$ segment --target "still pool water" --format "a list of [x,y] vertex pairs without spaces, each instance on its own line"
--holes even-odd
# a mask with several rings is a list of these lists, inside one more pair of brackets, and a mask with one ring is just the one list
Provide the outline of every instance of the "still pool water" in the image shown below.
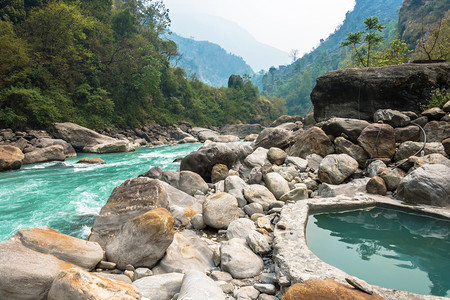
[[372,284],[393,289],[399,289],[421,294],[450,297],[450,222],[389,209],[373,208],[369,209],[338,213],[317,214],[309,216],[306,234],[309,248],[322,260],[348,273]]
[[[6,240],[21,229],[43,226],[49,226],[63,233],[80,238],[87,238],[94,221],[100,210],[107,200],[113,189],[125,180],[139,175],[147,171],[152,167],[157,166],[166,171],[179,169],[179,163],[172,163],[175,158],[186,155],[199,148],[202,144],[184,144],[173,146],[163,146],[151,148],[143,147],[129,153],[93,154],[80,154],[75,158],[66,159],[63,166],[56,166],[55,162],[23,166],[20,170],[0,173],[0,241]],[[106,161],[106,165],[95,165],[75,164],[82,157],[95,158],[101,158]]]

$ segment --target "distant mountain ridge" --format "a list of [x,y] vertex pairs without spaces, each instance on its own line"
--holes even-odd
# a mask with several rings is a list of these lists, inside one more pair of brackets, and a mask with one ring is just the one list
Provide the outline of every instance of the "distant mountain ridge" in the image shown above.
[[174,33],[167,37],[177,44],[180,56],[173,59],[173,63],[185,69],[188,75],[195,75],[198,79],[207,84],[216,87],[227,86],[228,79],[232,74],[237,75],[253,75],[253,69],[240,57],[230,53],[218,45],[207,41],[196,41],[192,39],[182,37]]
[[171,12],[171,18],[172,22],[171,29],[174,33],[187,38],[191,38],[201,42],[205,40],[219,45],[223,48],[232,53],[241,56],[245,61],[256,72],[262,70],[267,70],[272,66],[276,66],[286,64],[290,62],[289,54],[271,46],[258,42],[251,34],[237,24],[233,22],[217,17],[204,14],[183,13]]

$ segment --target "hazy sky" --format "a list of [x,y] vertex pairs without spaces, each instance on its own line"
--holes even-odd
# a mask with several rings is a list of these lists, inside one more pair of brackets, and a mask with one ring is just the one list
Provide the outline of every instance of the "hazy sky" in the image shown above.
[[344,20],[346,12],[354,8],[355,0],[163,0],[167,8],[174,12],[185,11],[193,11],[197,13],[204,13],[220,17],[237,23],[244,28],[260,42],[267,44],[287,52],[297,48],[300,54],[310,51],[312,47],[317,46],[321,38],[326,38]]

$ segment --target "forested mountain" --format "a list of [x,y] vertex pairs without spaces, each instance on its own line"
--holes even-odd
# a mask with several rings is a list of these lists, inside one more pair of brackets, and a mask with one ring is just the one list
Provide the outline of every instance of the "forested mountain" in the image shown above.
[[172,60],[176,65],[185,69],[188,75],[195,75],[201,81],[209,85],[217,87],[226,86],[229,78],[231,74],[240,75],[253,75],[253,71],[250,66],[246,64],[244,60],[240,57],[229,53],[218,45],[207,41],[197,41],[182,37],[172,32],[168,37],[176,43],[178,47],[179,56],[173,58]]
[[400,7],[403,0],[357,0],[354,9],[348,12],[342,25],[336,29],[334,33],[320,43],[318,47],[295,62],[290,65],[278,68],[271,68],[267,73],[254,77],[253,82],[260,88],[262,95],[281,97],[285,99],[289,114],[296,114],[303,115],[313,108],[310,99],[310,94],[315,84],[315,79],[329,71],[337,69],[344,66],[347,55],[344,49],[340,48],[340,44],[345,38],[348,32],[354,32],[362,30],[363,26],[363,22],[367,17],[376,16],[388,27],[383,32],[387,42],[392,40],[396,33],[399,6]]
[[14,129],[33,128],[42,128],[52,122],[70,121],[92,128],[139,126],[154,122],[165,124],[176,123],[183,120],[200,125],[221,125],[225,123],[243,122],[262,121],[267,121],[283,111],[282,102],[274,104],[260,96],[257,88],[247,79],[236,87],[216,89],[208,86],[196,79],[188,79],[183,68],[172,66],[171,61],[177,54],[176,43],[165,38],[170,24],[168,13],[162,2],[150,0],[36,0],[30,1],[2,0],[0,4],[0,128],[10,127]]

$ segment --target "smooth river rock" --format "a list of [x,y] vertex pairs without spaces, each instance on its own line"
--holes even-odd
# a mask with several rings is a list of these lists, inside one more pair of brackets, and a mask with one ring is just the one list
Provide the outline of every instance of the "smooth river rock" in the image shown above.
[[178,300],[226,300],[225,295],[222,291],[220,287],[210,278],[200,271],[196,270],[191,270],[186,273],[183,279],[179,296],[178,295]]
[[266,183],[267,187],[271,193],[275,196],[276,199],[280,199],[283,195],[289,192],[290,190],[288,183],[279,173],[273,172],[271,172],[264,175],[264,182]]
[[145,277],[137,280],[133,282],[133,285],[137,287],[143,297],[147,298],[150,300],[168,300],[172,299],[174,295],[180,291],[181,286],[184,275],[181,273],[166,273],[168,274],[163,274]]
[[239,214],[238,203],[237,199],[233,196],[229,194],[224,192],[220,192],[210,196],[204,201],[203,206],[203,217],[205,224],[213,228],[220,229],[226,229],[231,222],[239,218]]
[[132,285],[118,281],[105,278],[76,268],[73,268],[62,272],[56,277],[51,286],[47,300],[58,300],[62,299],[73,300],[79,299],[118,300],[137,300],[141,298],[138,289]]
[[64,161],[66,157],[63,146],[59,145],[54,145],[44,148],[38,148],[30,152],[26,153],[24,158],[22,162],[24,164],[33,164],[54,161]]
[[240,279],[253,277],[259,275],[262,271],[264,267],[263,260],[250,249],[246,245],[246,241],[242,239],[236,239],[236,238],[221,243],[220,250],[221,266],[223,271],[230,273],[234,277],[232,278]]
[[393,127],[387,124],[380,124],[376,123],[368,126],[362,131],[358,139],[359,145],[368,153],[370,158],[386,158],[391,159],[394,155],[396,150],[395,139],[395,133]]
[[293,135],[292,131],[280,128],[265,128],[259,135],[254,144],[253,148],[256,149],[262,147],[268,149],[272,147],[276,147],[281,149],[285,149],[290,145],[291,139]]
[[344,136],[348,138],[352,143],[357,143],[357,139],[361,133],[363,129],[369,125],[369,122],[364,120],[345,118],[332,118],[324,122],[322,128],[326,134],[331,135],[335,137]]
[[431,165],[425,165],[415,170],[403,178],[398,187],[397,191],[396,198],[404,201],[408,203],[419,204],[425,204],[439,206],[443,207],[450,206],[450,167],[438,164]]
[[230,223],[229,227],[228,225],[226,236],[227,234],[227,239],[230,240],[234,238],[246,239],[248,235],[252,230],[256,230],[256,226],[252,220],[244,218],[240,218]]
[[115,238],[111,242],[106,245],[106,256],[108,260],[117,264],[117,268],[123,270],[129,263],[135,267],[143,267],[152,268],[164,255],[166,250],[173,241],[174,231],[174,219],[166,209],[162,208],[157,208],[130,220],[125,223]]
[[22,164],[22,160],[24,159],[24,155],[20,149],[16,147],[8,145],[0,145],[0,172],[5,171],[20,169],[20,168]]
[[357,170],[358,166],[358,162],[347,154],[332,154],[334,155],[329,155],[323,159],[319,166],[318,174],[321,181],[325,183],[334,184],[340,184]]
[[306,158],[309,154],[317,154],[324,157],[334,152],[334,148],[331,141],[325,132],[321,129],[317,127],[311,127],[311,128],[303,132],[297,139],[290,149],[287,155],[293,156],[297,156],[302,158]]
[[275,197],[269,189],[262,185],[254,184],[250,185],[249,185],[244,188],[244,195],[248,202],[251,203],[256,203],[261,204],[264,210],[266,211],[268,210],[271,203],[276,202],[276,198]]

